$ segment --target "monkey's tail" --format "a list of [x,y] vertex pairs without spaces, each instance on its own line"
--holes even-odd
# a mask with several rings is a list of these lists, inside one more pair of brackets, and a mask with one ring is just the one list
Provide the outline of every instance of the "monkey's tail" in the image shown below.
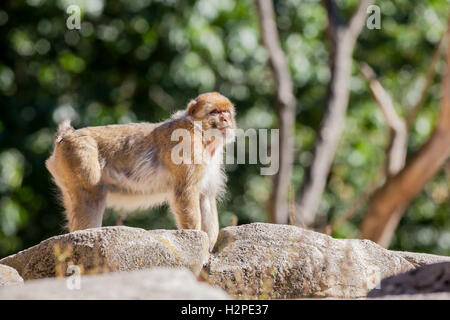
[[75,130],[71,125],[71,120],[67,119],[65,120],[63,120],[58,126],[58,128],[56,133],[54,137],[54,143],[56,144],[61,142],[62,141],[63,141],[65,135],[74,131]]

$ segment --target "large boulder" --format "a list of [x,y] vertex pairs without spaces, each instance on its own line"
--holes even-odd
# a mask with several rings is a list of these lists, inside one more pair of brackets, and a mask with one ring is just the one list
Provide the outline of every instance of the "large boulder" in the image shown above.
[[186,267],[196,274],[198,274],[209,255],[209,242],[207,234],[201,231],[191,230],[147,230],[121,226],[82,230],[49,238],[37,245],[0,260],[0,263],[15,268],[25,280],[67,275],[67,268],[71,265],[77,265],[83,274],[101,273],[119,271],[129,271],[157,266],[178,267]]
[[0,288],[0,299],[48,299],[52,300],[57,299],[67,300],[80,299],[88,300],[95,299],[127,299],[190,300],[204,300],[229,299],[228,295],[223,291],[196,280],[191,271],[184,269],[155,268],[130,272],[122,272],[98,275],[85,275],[80,277],[79,281],[70,277],[63,279],[43,279],[27,281],[23,286]]
[[420,295],[434,293],[445,292],[450,293],[450,262],[441,262],[443,263],[432,264],[423,266],[405,273],[383,279],[379,287],[372,290],[367,294],[369,298],[398,295]]
[[19,284],[23,284],[23,280],[16,270],[8,266],[0,264],[0,287],[7,286],[15,285]]
[[294,226],[259,223],[254,223],[235,227],[229,227],[222,229],[211,257],[204,270],[203,274],[209,283],[224,288],[231,296],[247,298],[289,298],[312,297],[337,297],[344,298],[365,297],[370,289],[374,288],[383,278],[413,269],[414,265],[402,257],[368,240],[344,239],[335,239],[329,236]]

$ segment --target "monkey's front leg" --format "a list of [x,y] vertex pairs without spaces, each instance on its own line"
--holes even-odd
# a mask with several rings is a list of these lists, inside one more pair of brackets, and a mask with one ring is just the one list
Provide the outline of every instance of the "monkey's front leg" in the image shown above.
[[171,209],[174,215],[177,226],[180,229],[190,229],[201,230],[201,222],[200,203],[199,198],[200,196],[199,191],[197,186],[190,186],[184,183],[180,183],[175,186],[175,188],[172,199],[171,198],[170,205]]
[[216,242],[218,236],[219,230],[219,226],[218,215],[217,211],[216,200],[214,196],[200,195],[201,222],[201,229],[207,233],[209,238],[210,244],[209,250],[212,251]]

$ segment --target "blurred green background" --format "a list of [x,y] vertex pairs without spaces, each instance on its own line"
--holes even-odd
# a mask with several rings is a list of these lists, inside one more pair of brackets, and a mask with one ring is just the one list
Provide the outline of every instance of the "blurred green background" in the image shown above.
[[[63,232],[64,219],[57,192],[43,163],[52,150],[52,139],[57,123],[67,117],[73,118],[74,127],[141,121],[162,121],[201,92],[216,90],[229,97],[237,105],[238,123],[241,128],[273,128],[277,126],[273,83],[267,63],[267,55],[260,42],[258,17],[252,0],[132,0],[1,0],[0,12],[0,257],[14,253]],[[349,108],[345,128],[320,208],[319,219],[322,225],[327,224],[356,200],[367,186],[377,181],[377,174],[384,161],[388,133],[382,116],[357,68],[357,62],[365,61],[375,69],[383,86],[392,94],[398,113],[405,114],[405,107],[418,92],[434,48],[445,30],[450,4],[448,0],[376,1],[381,9],[381,30],[364,29],[355,48]],[[305,169],[309,164],[316,132],[322,116],[329,73],[329,42],[325,32],[327,21],[326,13],[319,0],[275,0],[277,22],[283,47],[288,57],[297,100],[295,167],[292,180],[295,190],[300,186]],[[449,170],[441,172],[413,202],[402,219],[390,248],[450,255],[450,235]],[[221,226],[229,225],[237,216],[238,224],[266,220],[265,203],[270,192],[271,178],[259,175],[258,165],[228,165],[229,183],[226,196],[219,208]],[[440,60],[436,77],[410,135],[409,154],[417,149],[433,130],[439,106],[440,77],[445,65]],[[123,224],[145,228],[176,228],[166,206],[145,212],[128,215]],[[335,237],[356,237],[364,205],[354,218],[332,231]],[[68,30],[66,9],[72,3],[82,8],[81,30]],[[350,15],[357,4],[356,0],[337,1],[345,17]],[[120,212],[108,211],[103,224],[116,225]]]

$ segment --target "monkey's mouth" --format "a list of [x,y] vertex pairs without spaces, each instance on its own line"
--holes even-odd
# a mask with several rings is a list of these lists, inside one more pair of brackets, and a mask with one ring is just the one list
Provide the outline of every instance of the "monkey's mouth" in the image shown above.
[[231,129],[231,127],[229,126],[217,126],[217,129],[224,133],[229,129]]
[[220,132],[223,138],[225,138],[226,141],[233,140],[235,135],[235,131],[233,126],[228,124],[224,125],[217,124],[213,124],[212,127]]

